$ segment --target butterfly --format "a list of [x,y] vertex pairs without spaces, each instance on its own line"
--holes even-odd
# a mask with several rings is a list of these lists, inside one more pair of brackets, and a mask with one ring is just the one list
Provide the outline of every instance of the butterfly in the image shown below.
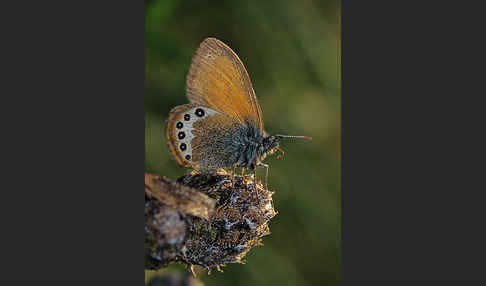
[[179,165],[205,171],[233,167],[233,174],[236,167],[253,170],[256,178],[256,167],[266,167],[266,183],[268,178],[268,165],[262,162],[267,155],[279,150],[283,153],[279,146],[280,138],[294,138],[311,139],[311,137],[303,136],[268,135],[264,130],[262,111],[257,99],[248,74],[243,64],[236,54],[224,43],[214,38],[207,38],[200,45],[192,59],[191,65],[186,80],[186,93],[190,103],[177,106],[170,111],[166,127],[166,137],[170,151]]

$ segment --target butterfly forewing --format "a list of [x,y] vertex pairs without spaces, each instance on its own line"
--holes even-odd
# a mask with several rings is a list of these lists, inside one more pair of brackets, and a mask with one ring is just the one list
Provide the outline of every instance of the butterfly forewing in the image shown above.
[[219,40],[212,38],[208,38],[201,43],[192,60],[191,66],[187,76],[186,85],[186,91],[190,102],[211,108],[232,117],[245,125],[251,122],[263,135],[263,125],[262,112],[256,97],[248,74],[243,64],[236,54],[227,46]]

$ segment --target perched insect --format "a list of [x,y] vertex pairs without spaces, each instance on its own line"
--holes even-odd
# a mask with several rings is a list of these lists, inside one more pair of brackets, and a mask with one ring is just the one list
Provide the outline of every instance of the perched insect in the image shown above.
[[193,58],[186,80],[186,92],[190,103],[178,106],[171,110],[167,121],[166,132],[166,138],[171,152],[180,165],[204,171],[232,167],[233,171],[237,167],[253,170],[256,178],[256,167],[266,167],[265,185],[268,178],[268,166],[262,162],[266,155],[271,154],[278,150],[282,151],[279,147],[280,138],[293,138],[312,139],[305,136],[269,135],[264,131],[262,113],[246,69],[236,54],[225,44],[214,38],[207,38],[200,45]]

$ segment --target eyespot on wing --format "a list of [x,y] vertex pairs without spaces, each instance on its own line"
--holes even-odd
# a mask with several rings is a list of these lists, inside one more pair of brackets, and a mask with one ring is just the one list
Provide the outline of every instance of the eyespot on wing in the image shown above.
[[194,128],[193,124],[207,117],[219,113],[207,107],[194,104],[184,104],[176,107],[172,109],[166,122],[166,138],[170,152],[180,166],[198,168],[198,164],[193,160],[192,147],[192,141],[194,138],[193,132]]

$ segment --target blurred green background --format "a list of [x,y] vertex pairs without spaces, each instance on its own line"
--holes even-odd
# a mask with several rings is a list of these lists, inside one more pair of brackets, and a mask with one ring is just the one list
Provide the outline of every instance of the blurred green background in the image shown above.
[[[270,165],[269,188],[276,191],[274,198],[275,207],[279,214],[270,221],[271,235],[263,238],[264,246],[252,249],[247,256],[245,265],[231,264],[224,268],[224,273],[214,272],[209,276],[200,271],[199,278],[207,285],[341,285],[341,83],[340,51],[341,47],[341,0],[320,1],[300,0],[233,1],[169,0],[146,1],[145,42],[146,46],[145,145],[146,171],[176,179],[187,170],[178,166],[170,156],[164,135],[165,121],[171,108],[188,102],[185,93],[185,80],[192,56],[203,39],[211,36],[222,40],[236,52],[246,67],[263,111],[266,131],[271,134],[307,135],[313,137],[313,141],[282,142],[281,146],[286,152],[283,160],[276,160],[274,155],[264,161]],[[186,270],[183,265],[172,264],[161,272]],[[155,271],[145,271],[146,280],[153,275]],[[259,178],[263,178],[265,171],[259,170]]]

